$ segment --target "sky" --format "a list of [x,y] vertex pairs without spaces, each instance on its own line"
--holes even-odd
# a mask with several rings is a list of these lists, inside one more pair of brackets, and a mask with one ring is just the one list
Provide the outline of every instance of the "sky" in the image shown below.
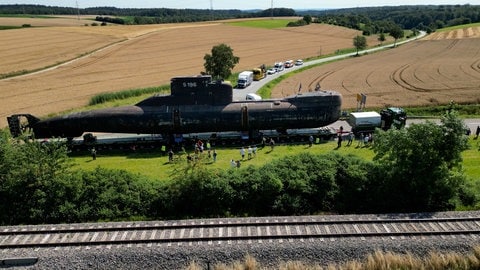
[[210,9],[211,5],[215,9],[238,9],[242,10],[255,9],[267,9],[271,7],[273,2],[273,8],[314,9],[348,8],[357,7],[382,6],[415,5],[462,5],[467,4],[476,5],[480,5],[480,0],[472,0],[468,1],[464,0],[405,0],[401,1],[395,0],[371,0],[367,1],[363,0],[303,0],[235,0],[154,0],[56,0],[0,0],[0,5],[5,4],[33,4],[50,6],[71,7],[76,7],[83,8],[105,6],[121,8],[177,8],[182,9],[186,8],[199,9]]

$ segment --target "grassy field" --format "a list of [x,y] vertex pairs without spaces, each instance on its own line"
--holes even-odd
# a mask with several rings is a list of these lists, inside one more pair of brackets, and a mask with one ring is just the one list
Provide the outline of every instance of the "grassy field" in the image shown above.
[[458,25],[449,27],[441,28],[442,29],[437,29],[436,32],[447,32],[449,31],[462,29],[474,27],[480,27],[480,23],[472,23],[470,24]]
[[242,21],[232,22],[228,23],[229,25],[245,27],[252,27],[257,28],[272,29],[286,27],[289,22],[295,21],[298,19],[275,19],[267,20],[264,19],[260,20],[254,20]]
[[[138,149],[135,151],[129,149],[121,151],[98,151],[97,159],[93,160],[87,153],[78,153],[73,156],[74,168],[79,168],[87,170],[92,170],[98,167],[117,169],[123,169],[133,173],[144,175],[152,179],[164,180],[168,178],[177,171],[185,167],[187,163],[185,156],[181,157],[178,162],[172,163],[168,163],[168,156],[160,151],[160,149],[153,149],[146,150]],[[332,151],[336,151],[342,154],[352,154],[370,160],[375,156],[371,148],[361,147],[357,147],[357,142],[355,142],[348,148],[345,143],[340,149],[336,149],[337,146],[336,141],[328,141],[323,143],[315,144],[309,148],[307,144],[285,145],[276,145],[272,152],[270,147],[263,148],[259,147],[257,155],[248,161],[247,157],[241,164],[242,167],[251,166],[260,166],[276,159],[289,155],[296,155],[305,151],[318,154],[326,153]],[[212,159],[208,159],[206,153],[204,153],[200,164],[212,169],[226,169],[230,168],[230,160],[241,160],[240,152],[240,148],[224,148],[220,147],[216,149],[218,155],[215,164]],[[480,161],[479,140],[470,140],[471,148],[463,153],[464,159],[463,165],[467,175],[473,181],[480,181]],[[187,153],[192,153],[193,151],[187,149]]]

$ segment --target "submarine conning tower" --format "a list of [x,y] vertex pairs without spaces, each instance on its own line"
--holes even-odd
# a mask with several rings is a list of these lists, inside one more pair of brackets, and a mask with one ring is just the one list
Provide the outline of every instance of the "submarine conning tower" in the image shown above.
[[233,99],[233,88],[231,83],[223,81],[212,81],[212,77],[209,75],[201,75],[197,76],[174,77],[171,80],[170,86],[171,90],[171,94],[167,96],[163,95],[157,95],[140,102],[136,106],[148,106],[171,105],[225,105],[231,103]]

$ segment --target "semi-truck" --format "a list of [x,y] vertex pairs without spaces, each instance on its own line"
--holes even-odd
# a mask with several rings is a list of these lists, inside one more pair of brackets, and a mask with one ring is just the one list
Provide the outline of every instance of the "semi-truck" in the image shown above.
[[387,130],[393,127],[399,129],[404,127],[406,123],[407,116],[405,112],[402,108],[392,107],[380,111],[380,113],[374,111],[366,112],[356,112],[350,113],[347,123],[351,126],[353,134],[357,135],[361,133],[369,133],[374,132],[376,128],[380,128],[384,130]]
[[251,71],[242,71],[238,76],[237,87],[240,88],[245,88],[249,86],[253,81],[253,72]]

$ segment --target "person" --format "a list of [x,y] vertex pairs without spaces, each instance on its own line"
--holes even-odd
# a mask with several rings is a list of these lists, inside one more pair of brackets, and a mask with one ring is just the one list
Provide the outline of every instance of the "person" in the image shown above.
[[309,147],[312,147],[314,138],[313,137],[311,134],[309,137]]
[[360,136],[357,147],[363,146],[362,145],[364,141],[364,134],[362,133],[360,133]]
[[232,158],[230,163],[232,168],[234,168],[238,165],[236,163]]
[[236,163],[236,167],[239,168],[240,168],[241,164],[240,160],[237,160]]
[[245,149],[243,146],[240,150],[240,152],[242,160],[244,160],[245,153]]
[[214,148],[213,153],[213,162],[216,162],[217,154],[216,150]]
[[163,145],[161,147],[161,151],[162,157],[166,152],[166,147],[167,146]]
[[275,144],[275,142],[273,138],[271,138],[269,143],[271,147],[272,152],[273,151]]
[[206,145],[207,151],[210,151],[211,149],[211,145],[209,140],[208,139]]
[[92,159],[95,160],[96,160],[96,150],[94,146],[91,150]]
[[349,135],[348,140],[347,146],[350,146],[352,144],[354,137],[353,131],[352,133],[350,130],[348,137]]
[[368,134],[366,134],[364,138],[364,146],[368,146],[370,138]]
[[338,133],[337,140],[337,148],[340,148],[342,143],[342,133],[340,133],[342,132]]
[[251,146],[250,145],[247,149],[248,157],[249,161],[252,157],[252,154],[253,150]]
[[476,133],[476,137],[475,135],[474,139],[478,139],[480,132],[480,126],[477,126]]
[[169,161],[170,162],[172,162],[173,161],[174,153],[172,149],[170,149],[168,153]]
[[203,142],[199,139],[197,142],[197,148],[200,153],[203,153],[204,147]]

